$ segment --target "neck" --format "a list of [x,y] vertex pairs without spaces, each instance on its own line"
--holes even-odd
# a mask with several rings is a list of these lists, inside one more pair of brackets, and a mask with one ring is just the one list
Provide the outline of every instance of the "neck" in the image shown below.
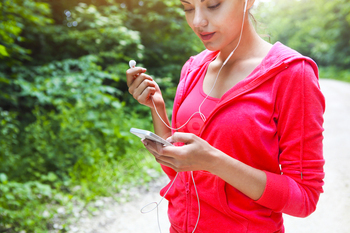
[[[260,37],[256,32],[253,26],[249,21],[248,18],[245,21],[241,40],[237,48],[227,63],[228,64],[232,64],[239,60],[242,60],[250,58],[254,56],[256,56],[256,51],[263,46],[264,43],[268,43],[261,39]],[[221,50],[218,56],[218,60],[223,63],[228,57],[236,47],[239,41],[239,37],[236,40],[231,43]]]

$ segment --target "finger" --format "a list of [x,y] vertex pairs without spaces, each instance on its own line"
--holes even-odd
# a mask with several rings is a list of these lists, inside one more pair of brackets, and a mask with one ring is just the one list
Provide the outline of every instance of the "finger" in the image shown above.
[[179,172],[178,168],[171,162],[168,162],[161,159],[155,158],[155,159],[158,163],[168,167],[176,171],[177,172]]
[[154,87],[147,87],[147,88],[143,90],[143,91],[140,95],[135,98],[138,102],[143,104],[147,104],[151,97],[155,94],[156,90]]
[[175,132],[172,136],[167,139],[170,143],[182,142],[183,143],[188,144],[192,143],[195,139],[196,137],[195,135],[191,133],[187,133]]
[[[143,74],[144,74],[146,70],[142,70],[142,72],[132,73],[129,75],[127,75],[127,86],[129,87],[133,84],[135,80]],[[154,80],[149,76],[147,77],[152,80]]]
[[[133,95],[134,95],[135,88],[136,90],[140,85],[140,84],[146,80],[150,81],[154,83],[153,79],[149,75],[143,74],[140,75],[135,79],[134,80],[129,87],[129,93]],[[154,85],[156,84],[151,84]]]
[[160,157],[164,155],[163,148],[164,148],[163,144],[158,143],[148,139],[146,139],[142,140],[143,143],[148,150],[156,157]]
[[145,68],[139,67],[134,67],[136,68],[131,68],[126,71],[127,81],[127,85],[129,86],[133,83],[135,78],[136,78],[141,74],[146,72],[147,70]]
[[148,143],[145,142],[145,140],[142,140],[143,143],[145,147],[155,158],[157,161],[157,157],[158,158],[162,156],[160,155],[155,151],[151,148],[150,148]]
[[[148,149],[150,153],[154,156],[156,161],[161,164],[166,166],[170,167],[175,170],[178,167],[174,164],[176,164],[176,160],[173,158],[168,156],[162,155],[161,155],[154,150],[155,149],[151,147],[150,144],[146,143],[145,147]],[[162,145],[159,144],[159,143],[154,143],[159,145],[163,147],[163,151],[165,148],[167,148]],[[144,140],[143,142],[145,143]]]
[[155,89],[156,85],[155,82],[154,82],[146,79],[142,82],[141,82],[139,86],[133,91],[133,95],[136,100],[137,98],[137,97],[141,95],[145,92],[146,92],[150,90],[147,90],[147,88],[152,89],[154,89],[155,92],[156,87]]

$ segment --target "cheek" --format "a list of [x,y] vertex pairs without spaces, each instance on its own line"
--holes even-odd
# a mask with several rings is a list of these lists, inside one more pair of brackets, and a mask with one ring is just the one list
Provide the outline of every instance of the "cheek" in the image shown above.
[[227,18],[218,24],[214,25],[217,26],[218,26],[221,35],[228,39],[233,39],[233,37],[236,37],[240,35],[242,24],[242,19],[240,19],[236,17],[229,17]]
[[193,20],[191,16],[186,16],[186,20],[191,29],[194,31]]

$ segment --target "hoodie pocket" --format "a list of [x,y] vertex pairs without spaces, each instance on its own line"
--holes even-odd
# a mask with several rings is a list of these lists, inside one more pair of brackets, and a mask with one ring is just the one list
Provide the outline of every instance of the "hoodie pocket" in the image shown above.
[[[173,228],[177,230],[179,232],[183,231],[185,228],[187,214],[186,216],[186,193],[185,184],[181,175],[179,174],[176,179],[172,187],[170,187],[173,181],[172,179],[160,192],[161,197],[162,196],[169,201],[168,206],[168,217],[171,224]],[[166,193],[168,189],[169,189],[168,193]]]
[[234,210],[229,207],[228,203],[228,199],[229,199],[226,192],[226,187],[227,183],[221,179],[217,177],[218,198],[221,206],[224,212],[225,213],[229,216],[232,223],[232,229],[229,229],[225,232],[230,233],[244,233],[248,231],[249,220],[234,211]]

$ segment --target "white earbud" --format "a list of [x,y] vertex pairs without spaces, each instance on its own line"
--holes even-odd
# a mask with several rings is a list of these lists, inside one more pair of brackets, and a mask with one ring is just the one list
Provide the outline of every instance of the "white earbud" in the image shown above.
[[130,60],[129,62],[129,66],[130,68],[134,68],[136,65],[136,61],[134,60]]

